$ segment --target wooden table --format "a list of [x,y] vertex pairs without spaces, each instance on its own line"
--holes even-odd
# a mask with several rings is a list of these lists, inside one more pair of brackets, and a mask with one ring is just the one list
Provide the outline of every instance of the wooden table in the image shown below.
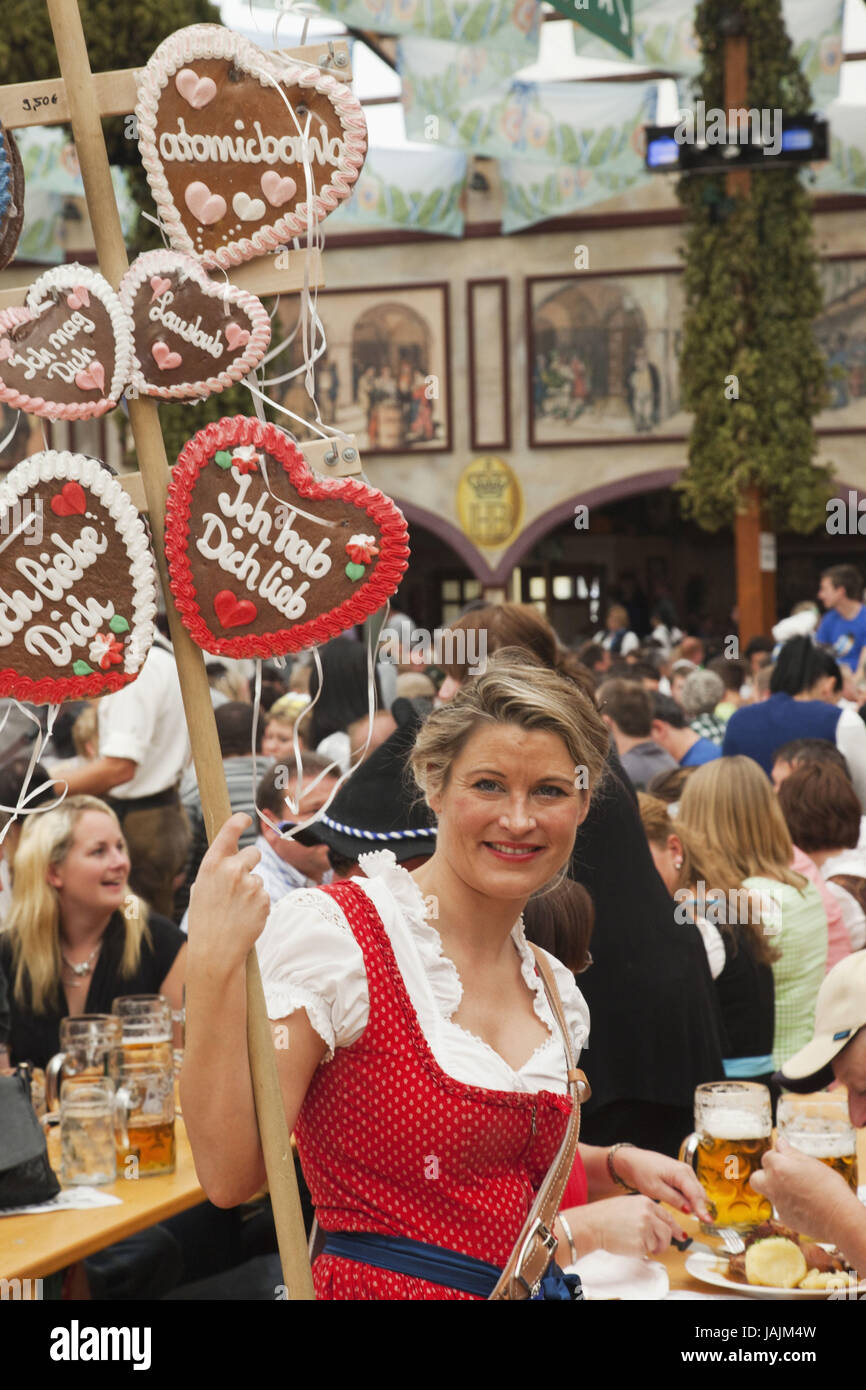
[[204,1201],[205,1194],[197,1179],[182,1117],[176,1119],[177,1164],[175,1173],[131,1180],[121,1178],[103,1190],[120,1198],[122,1205],[16,1216],[0,1217],[0,1278],[41,1278],[67,1267],[108,1246]]

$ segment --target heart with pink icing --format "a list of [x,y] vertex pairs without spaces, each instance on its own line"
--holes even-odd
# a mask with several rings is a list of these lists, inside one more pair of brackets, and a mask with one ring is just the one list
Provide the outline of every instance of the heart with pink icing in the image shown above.
[[[364,161],[367,141],[364,113],[348,86],[316,68],[293,64],[216,25],[198,25],[177,31],[158,47],[140,76],[137,114],[140,152],[160,217],[174,249],[196,256],[208,267],[228,267],[272,251],[305,232],[311,220],[320,221],[351,193]],[[310,166],[314,195],[307,203],[304,155]]]
[[80,420],[102,415],[116,406],[129,379],[132,362],[132,339],[129,322],[117,296],[105,279],[87,266],[69,264],[47,271],[30,286],[24,306],[0,311],[0,399],[23,411],[57,420]]
[[171,399],[197,399],[221,391],[244,378],[262,361],[271,337],[270,317],[258,298],[237,287],[211,280],[196,259],[174,251],[156,250],[139,255],[124,276],[119,289],[120,302],[131,323],[133,340],[132,387],[141,393]]

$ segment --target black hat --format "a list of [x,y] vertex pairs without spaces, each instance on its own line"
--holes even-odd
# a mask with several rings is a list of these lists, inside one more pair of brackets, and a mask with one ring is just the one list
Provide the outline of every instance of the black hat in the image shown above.
[[399,726],[391,736],[361,763],[338,792],[327,811],[308,827],[308,833],[346,859],[356,860],[361,854],[380,849],[391,849],[398,862],[424,855],[432,855],[436,846],[435,819],[418,792],[407,763],[418,729],[423,721],[410,700],[396,699],[390,710]]

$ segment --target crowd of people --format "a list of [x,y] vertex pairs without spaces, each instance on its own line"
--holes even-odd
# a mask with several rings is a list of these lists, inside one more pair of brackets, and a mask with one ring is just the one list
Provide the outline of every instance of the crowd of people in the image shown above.
[[[678,1151],[692,1127],[695,1087],[728,1078],[801,1089],[845,1081],[853,1124],[866,1124],[866,623],[861,576],[843,565],[821,576],[823,615],[810,603],[740,654],[680,632],[668,605],[643,638],[629,629],[626,608],[612,604],[603,633],[568,650],[534,606],[472,604],[452,630],[485,634],[487,670],[371,660],[362,633],[333,638],[318,654],[263,667],[259,699],[242,663],[209,663],[216,726],[233,814],[209,848],[173,655],[163,636],[134,684],[91,705],[65,707],[29,785],[38,787],[4,835],[0,885],[0,1065],[43,1067],[57,1050],[63,1016],[107,1011],[117,994],[162,993],[186,1018],[182,1110],[208,1204],[193,1224],[178,1220],[86,1262],[92,1297],[158,1296],[208,1271],[236,1269],[250,1251],[228,1219],[261,1191],[265,1177],[246,1052],[245,957],[257,949],[270,1019],[286,1041],[275,1051],[287,1118],[296,1135],[306,1215],[325,1235],[313,1272],[319,1298],[460,1298],[489,1296],[565,1133],[572,1051],[592,1086],[581,1112],[580,1142],[552,1235],[561,1266],[596,1248],[644,1256],[685,1235],[670,1208],[710,1220],[704,1192]],[[866,1215],[836,1175],[782,1146],[768,1157],[760,1180],[784,1219],[831,1241],[866,1275]],[[17,806],[30,759],[26,730],[0,753],[0,807]],[[565,1027],[535,965],[538,949],[553,969]],[[274,1248],[265,1203],[257,1249]]]

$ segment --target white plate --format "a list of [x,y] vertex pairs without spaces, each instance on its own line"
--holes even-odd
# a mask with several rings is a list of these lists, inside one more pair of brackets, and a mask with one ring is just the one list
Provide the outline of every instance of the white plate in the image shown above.
[[[720,1272],[720,1266],[726,1263],[726,1257],[695,1251],[686,1258],[686,1271],[698,1281],[744,1297],[773,1300],[826,1299],[834,1292],[847,1298],[850,1294],[850,1290],[786,1289],[741,1283],[730,1279]],[[858,1287],[857,1294],[866,1293],[866,1283]]]
[[602,1250],[596,1250],[583,1257],[574,1266],[569,1266],[568,1271],[579,1273],[585,1297],[590,1300],[611,1300],[636,1301],[665,1299],[670,1287],[668,1276],[663,1265],[650,1259],[620,1255]]

